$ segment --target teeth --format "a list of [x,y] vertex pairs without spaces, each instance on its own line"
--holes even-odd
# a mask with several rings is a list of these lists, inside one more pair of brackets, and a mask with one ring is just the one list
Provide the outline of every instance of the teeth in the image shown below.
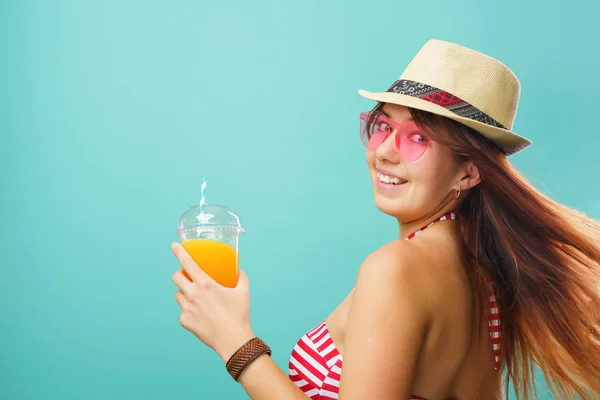
[[395,177],[391,177],[386,175],[380,174],[382,173],[377,173],[377,175],[380,181],[389,184],[399,184],[399,179]]

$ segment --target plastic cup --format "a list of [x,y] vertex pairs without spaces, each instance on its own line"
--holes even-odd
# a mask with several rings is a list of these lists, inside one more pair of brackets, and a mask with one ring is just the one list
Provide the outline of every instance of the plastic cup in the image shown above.
[[[221,285],[232,288],[237,285],[239,274],[238,264],[239,256],[239,237],[244,231],[240,223],[239,217],[226,207],[214,204],[205,204],[201,214],[199,205],[192,206],[183,213],[179,219],[177,234],[180,239],[182,245],[199,267]],[[184,272],[187,278],[191,280],[188,274]]]

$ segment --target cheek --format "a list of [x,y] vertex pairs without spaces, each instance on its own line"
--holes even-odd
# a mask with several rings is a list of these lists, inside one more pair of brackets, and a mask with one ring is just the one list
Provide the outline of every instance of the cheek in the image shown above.
[[366,161],[369,166],[373,166],[375,163],[375,153],[367,150],[366,153]]
[[413,183],[412,188],[414,195],[418,197],[420,201],[426,202],[430,200],[437,200],[441,195],[447,191],[448,182],[451,178],[450,173],[452,169],[447,166],[443,165],[434,159],[423,159],[406,167],[409,174],[409,180]]

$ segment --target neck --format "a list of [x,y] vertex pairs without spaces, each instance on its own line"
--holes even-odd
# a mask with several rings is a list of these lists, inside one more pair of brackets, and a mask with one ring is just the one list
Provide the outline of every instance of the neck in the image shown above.
[[457,212],[457,210],[452,207],[448,207],[441,210],[431,213],[429,213],[419,218],[409,221],[404,221],[398,220],[399,224],[399,238],[403,239],[412,233],[427,226],[430,223],[451,212],[457,213],[457,217],[461,217]]

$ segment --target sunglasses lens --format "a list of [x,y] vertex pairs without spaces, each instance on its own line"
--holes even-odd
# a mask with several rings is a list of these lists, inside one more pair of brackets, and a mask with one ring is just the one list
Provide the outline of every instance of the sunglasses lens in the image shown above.
[[360,127],[361,141],[368,149],[373,151],[389,137],[390,133],[389,127],[385,120],[385,116],[383,119],[381,113],[374,111],[375,112],[361,114],[361,125]]
[[400,153],[402,160],[410,162],[415,161],[421,157],[429,146],[429,138],[425,136],[414,122],[410,122],[398,128],[395,140],[396,147]]
[[430,139],[422,133],[416,123],[410,122],[404,124],[400,124],[389,121],[387,117],[382,113],[378,111],[374,111],[370,113],[362,113],[360,117],[360,132],[361,140],[367,149],[374,151],[384,142],[385,142],[394,130],[396,133],[394,138],[396,147],[403,161],[408,162],[412,162],[421,157],[428,147]]

